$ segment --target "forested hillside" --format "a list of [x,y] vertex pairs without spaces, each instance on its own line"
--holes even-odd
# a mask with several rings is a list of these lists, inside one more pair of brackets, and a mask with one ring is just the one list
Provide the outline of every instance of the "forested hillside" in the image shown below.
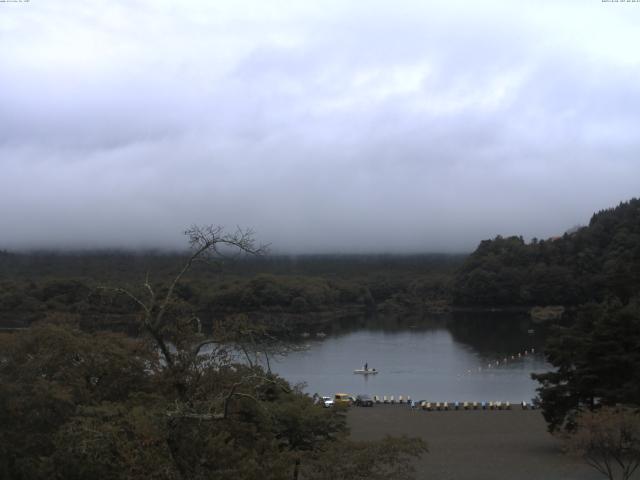
[[616,207],[600,211],[593,215],[588,225],[560,237],[543,240],[534,239],[527,244],[522,237],[500,237],[483,241],[458,271],[454,282],[452,295],[455,304],[487,306],[508,305],[576,305],[591,301],[601,301],[608,296],[616,296],[625,303],[640,289],[640,200],[635,198]]

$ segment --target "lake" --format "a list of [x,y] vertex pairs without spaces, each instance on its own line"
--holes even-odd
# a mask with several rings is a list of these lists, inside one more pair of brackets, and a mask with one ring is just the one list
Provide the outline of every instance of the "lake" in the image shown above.
[[[355,328],[335,327],[322,338],[313,333],[300,341],[307,346],[304,351],[295,351],[272,361],[271,368],[292,383],[306,382],[305,391],[310,394],[331,395],[337,392],[356,394],[408,396],[415,400],[424,399],[431,401],[508,401],[514,403],[533,399],[537,385],[530,377],[531,372],[543,372],[552,368],[545,361],[542,353],[545,332],[524,314],[480,313],[453,314],[416,320],[392,318],[363,321]],[[352,370],[363,368],[365,362],[380,372],[375,375],[355,375]]]

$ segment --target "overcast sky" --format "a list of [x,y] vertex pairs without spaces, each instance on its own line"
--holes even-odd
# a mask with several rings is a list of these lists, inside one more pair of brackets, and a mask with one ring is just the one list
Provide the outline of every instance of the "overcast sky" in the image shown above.
[[471,251],[481,239],[513,234],[544,238],[588,221],[593,212],[640,194],[640,3],[610,3],[599,0],[553,1],[282,1],[32,0],[28,3],[0,2],[0,248],[41,247],[186,247],[182,231],[192,223],[254,227],[258,238],[280,252],[368,252]]

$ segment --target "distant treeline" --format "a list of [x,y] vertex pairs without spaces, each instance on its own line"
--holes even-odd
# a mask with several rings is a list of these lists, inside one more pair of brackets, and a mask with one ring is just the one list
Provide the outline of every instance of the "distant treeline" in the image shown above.
[[[329,319],[331,312],[361,312],[413,310],[441,311],[450,305],[480,307],[551,305],[577,306],[591,301],[599,302],[615,296],[625,303],[640,290],[640,199],[632,200],[594,214],[588,226],[556,238],[527,242],[521,237],[500,237],[482,242],[471,256],[439,254],[409,255],[318,255],[242,257],[216,264],[200,264],[194,267],[179,285],[176,297],[207,318],[233,313],[300,314],[319,312]],[[69,313],[93,319],[136,314],[138,307],[128,298],[111,294],[108,287],[121,287],[144,296],[143,282],[146,276],[159,292],[168,285],[186,259],[187,252],[133,252],[121,251],[20,253],[0,251],[0,323],[23,324],[53,313]]]
[[455,304],[487,306],[506,305],[541,305],[558,304],[572,306],[591,301],[601,301],[610,296],[617,297],[625,303],[640,290],[640,199],[632,199],[613,208],[600,211],[592,216],[589,225],[561,237],[544,240],[533,239],[529,244],[520,237],[497,237],[493,240],[483,241],[472,255],[468,257],[457,273],[453,286],[452,296]]
[[[198,264],[177,288],[177,299],[206,319],[233,313],[290,314],[322,313],[324,319],[347,312],[370,313],[378,309],[398,309],[435,304],[440,308],[450,302],[451,281],[456,268],[462,264],[464,255],[324,255],[243,257],[219,264]],[[165,289],[186,259],[186,253],[177,253],[104,251],[100,252],[66,253],[58,252],[0,253],[0,324],[23,325],[43,317],[62,313],[75,315],[87,322],[106,324],[122,322],[124,317],[136,314],[140,309],[131,299],[113,292],[110,287],[125,288],[137,295],[145,296],[143,284],[147,275],[157,292]]]

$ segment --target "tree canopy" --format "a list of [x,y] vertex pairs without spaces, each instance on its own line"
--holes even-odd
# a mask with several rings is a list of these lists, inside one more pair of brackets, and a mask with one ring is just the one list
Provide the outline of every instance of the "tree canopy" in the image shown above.
[[575,229],[561,236],[544,240],[534,239],[527,244],[522,237],[501,237],[483,241],[458,271],[453,286],[453,299],[455,304],[492,306],[503,305],[578,305],[591,301],[602,301],[613,294],[625,303],[640,290],[640,199],[632,199],[614,208],[603,210],[593,215],[588,226]]
[[600,304],[588,304],[581,309],[574,324],[569,327],[556,326],[549,336],[545,351],[548,361],[557,369],[543,374],[534,374],[533,378],[540,382],[539,395],[544,415],[551,431],[574,428],[576,415],[585,410],[593,410],[601,406],[621,404],[640,405],[640,304],[636,299],[623,306],[617,299]]
[[281,379],[259,368],[225,362],[222,356],[203,356],[180,372],[180,388],[176,388],[176,372],[163,365],[153,343],[134,340],[118,334],[84,332],[66,325],[41,324],[28,331],[3,335],[0,369],[0,468],[5,478],[26,479],[49,478],[275,478],[288,477],[297,452],[310,450],[323,441],[338,440],[345,431],[344,420],[340,412],[322,408]]

